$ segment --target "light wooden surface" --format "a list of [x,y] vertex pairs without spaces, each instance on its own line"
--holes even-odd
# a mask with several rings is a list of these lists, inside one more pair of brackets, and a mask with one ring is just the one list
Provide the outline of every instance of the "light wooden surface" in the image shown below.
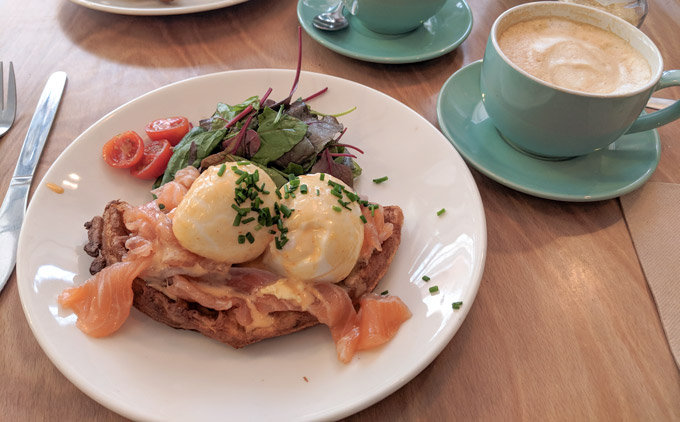
[[[680,373],[675,366],[617,199],[587,204],[562,203],[535,198],[511,190],[473,171],[485,206],[488,229],[488,256],[479,294],[465,323],[439,357],[411,382],[381,402],[347,419],[353,421],[394,420],[562,420],[663,421],[680,420]],[[70,81],[35,178],[39,181],[56,158],[73,139],[107,112],[148,91],[185,78],[224,70],[258,68],[294,68],[296,49],[296,0],[254,0],[224,9],[192,15],[157,17],[134,17],[102,13],[62,0],[0,0],[0,61],[14,61],[20,100],[15,127],[0,141],[0,195],[4,196],[34,108],[47,76],[55,70],[66,70]],[[80,392],[51,364],[32,335],[20,305],[15,275],[0,295],[0,421],[124,421]],[[512,0],[470,0],[475,22],[471,36],[455,51],[440,58],[419,64],[381,65],[352,60],[328,50],[304,35],[303,69],[355,80],[393,96],[436,124],[436,98],[441,85],[456,69],[481,58],[490,26],[499,13],[520,2]],[[668,68],[680,68],[679,24],[680,4],[674,0],[650,0],[651,10],[643,29],[658,45]],[[651,180],[680,183],[680,121],[659,129],[663,150],[661,162]],[[662,95],[680,98],[680,90],[672,88]]]

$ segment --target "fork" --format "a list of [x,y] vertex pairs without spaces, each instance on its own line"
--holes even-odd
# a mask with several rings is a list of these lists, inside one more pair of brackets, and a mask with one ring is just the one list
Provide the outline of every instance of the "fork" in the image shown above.
[[12,62],[9,63],[9,75],[7,89],[7,100],[5,105],[4,100],[4,92],[3,88],[4,84],[3,69],[3,63],[0,61],[0,138],[9,130],[13,123],[15,118],[16,102],[16,87],[14,71]]

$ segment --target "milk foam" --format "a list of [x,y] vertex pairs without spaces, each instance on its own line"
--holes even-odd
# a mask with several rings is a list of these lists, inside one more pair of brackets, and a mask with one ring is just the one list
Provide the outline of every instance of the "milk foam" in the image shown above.
[[532,19],[511,25],[499,37],[498,44],[505,55],[516,65],[537,78],[561,87],[588,93],[605,94],[620,94],[636,90],[649,82],[651,78],[651,70],[649,64],[639,52],[623,39],[612,33],[588,24],[582,23],[558,17]]

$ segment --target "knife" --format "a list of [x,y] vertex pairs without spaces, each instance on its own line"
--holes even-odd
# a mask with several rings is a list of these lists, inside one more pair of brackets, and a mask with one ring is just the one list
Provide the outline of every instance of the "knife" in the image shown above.
[[28,129],[13,176],[10,182],[7,192],[0,208],[0,292],[3,289],[15,266],[18,240],[26,209],[27,201],[30,187],[35,170],[52,125],[66,82],[67,77],[66,73],[60,71],[54,73],[50,76],[42,93]]

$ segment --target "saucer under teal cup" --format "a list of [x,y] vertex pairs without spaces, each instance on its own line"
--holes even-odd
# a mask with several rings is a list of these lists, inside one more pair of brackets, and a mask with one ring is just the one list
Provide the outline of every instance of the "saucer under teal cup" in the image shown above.
[[661,148],[658,133],[654,130],[625,135],[600,151],[562,161],[549,161],[531,157],[514,149],[504,141],[490,119],[482,102],[479,85],[482,62],[477,60],[454,73],[443,85],[437,101],[437,115],[440,129],[469,165],[497,182],[521,192],[547,199],[575,202],[587,202],[615,198],[637,189],[647,181],[658,165],[661,153]]
[[407,33],[417,28],[441,9],[447,0],[344,0],[344,4],[353,16],[364,24],[364,26],[377,33],[393,35]]
[[[667,109],[644,116],[640,115],[652,93],[659,89],[680,84],[680,71],[663,71],[663,62],[658,49],[646,35],[632,25],[610,14],[580,5],[557,2],[537,2],[517,6],[501,14],[492,26],[483,60],[480,85],[485,108],[494,124],[503,135],[513,146],[535,155],[553,159],[560,159],[584,155],[605,148],[624,134],[649,130],[680,118],[680,101]],[[621,37],[640,53],[650,65],[652,77],[647,84],[640,88],[624,94],[591,94],[559,87],[534,77],[510,61],[500,49],[497,40],[504,30],[515,23],[537,17],[560,17],[600,27]]]
[[297,9],[298,21],[310,37],[327,48],[345,56],[370,62],[392,64],[420,62],[438,57],[453,51],[468,37],[472,29],[473,17],[470,9],[465,0],[448,0],[437,13],[416,29],[405,34],[393,35],[382,34],[369,30],[359,21],[354,19],[346,9],[344,14],[350,21],[350,26],[344,30],[330,32],[317,29],[312,24],[313,16],[325,11],[334,4],[335,0],[299,0]]

